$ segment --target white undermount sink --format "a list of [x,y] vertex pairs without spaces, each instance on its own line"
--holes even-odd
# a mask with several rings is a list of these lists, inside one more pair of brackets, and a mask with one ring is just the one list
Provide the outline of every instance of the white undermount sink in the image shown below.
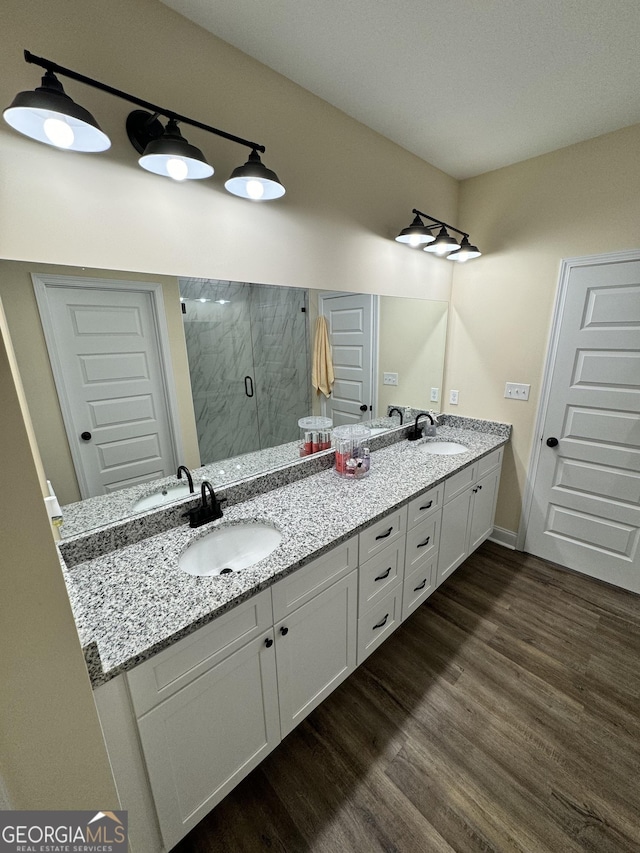
[[190,493],[188,484],[180,484],[176,483],[137,500],[132,507],[132,511],[143,511],[155,508],[179,499],[188,497]]
[[465,452],[469,450],[469,448],[457,442],[439,441],[429,442],[423,445],[422,449],[427,453],[438,455],[453,455]]
[[197,576],[213,576],[226,575],[251,567],[274,551],[280,543],[282,535],[275,527],[265,523],[241,523],[234,525],[229,524],[216,529],[191,543],[181,554],[178,561],[179,568],[186,573]]

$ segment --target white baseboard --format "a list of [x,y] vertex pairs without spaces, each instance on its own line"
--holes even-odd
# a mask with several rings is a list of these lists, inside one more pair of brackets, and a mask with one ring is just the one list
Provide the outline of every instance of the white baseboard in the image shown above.
[[512,550],[516,550],[517,533],[497,526],[493,528],[492,534],[488,537],[490,541],[497,543]]

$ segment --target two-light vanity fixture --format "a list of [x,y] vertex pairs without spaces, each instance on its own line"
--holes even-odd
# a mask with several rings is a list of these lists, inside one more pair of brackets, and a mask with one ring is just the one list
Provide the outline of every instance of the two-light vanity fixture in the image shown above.
[[[129,140],[140,155],[139,164],[146,170],[178,181],[209,178],[214,172],[200,149],[188,143],[181,134],[179,124],[188,124],[251,149],[247,162],[235,169],[224,186],[233,195],[253,200],[269,200],[284,196],[285,189],[275,173],[262,164],[259,152],[265,152],[265,147],[146,101],[25,51],[25,60],[46,69],[39,88],[19,93],[3,114],[5,121],[17,131],[37,141],[63,149],[84,152],[99,152],[108,149],[111,143],[91,113],[73,101],[65,92],[56,75],[64,76],[128,101],[140,107],[129,114],[126,125]],[[160,115],[168,120],[165,127],[159,119]]]
[[[414,208],[411,212],[416,215],[411,225],[403,229],[395,239],[398,242],[403,243],[415,248],[423,248],[425,252],[430,252],[453,261],[464,262],[478,257],[482,254],[475,245],[470,244],[469,234]],[[447,229],[454,231],[462,236],[461,241],[450,235]],[[440,229],[436,237],[432,232],[439,227]],[[423,219],[428,219],[432,224],[425,224]]]

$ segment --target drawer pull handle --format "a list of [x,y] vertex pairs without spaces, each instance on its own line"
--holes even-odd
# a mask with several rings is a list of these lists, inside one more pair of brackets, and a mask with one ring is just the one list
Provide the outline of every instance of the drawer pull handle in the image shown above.
[[270,638],[266,638],[265,641],[265,645],[268,649],[269,648],[273,645],[274,640]]
[[416,592],[420,590],[425,588],[427,580],[426,577],[421,584],[415,588],[414,587],[414,592]]
[[429,535],[425,540],[424,542],[416,544],[418,548],[423,547],[429,544],[430,540],[431,537]]
[[483,486],[482,488],[482,485],[478,485],[478,490],[482,490]]
[[378,576],[374,579],[376,582],[384,579],[388,577],[391,571],[391,565],[384,573]]
[[389,613],[387,613],[383,619],[382,621],[375,625],[373,627],[374,630],[383,627],[386,623],[388,619],[389,615]]
[[432,504],[433,504],[433,500],[430,500],[429,503],[423,506],[419,507],[420,511],[423,511],[428,509],[431,508]]
[[289,630],[286,626],[284,626],[280,628],[280,634],[283,636],[287,635]]
[[390,536],[393,530],[393,527],[390,527],[386,533],[384,534],[379,535],[375,537],[376,541],[379,540],[387,538]]

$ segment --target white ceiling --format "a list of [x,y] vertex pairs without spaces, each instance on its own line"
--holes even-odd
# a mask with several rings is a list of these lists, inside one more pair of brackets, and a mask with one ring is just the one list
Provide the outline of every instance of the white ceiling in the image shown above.
[[469,177],[626,126],[640,122],[640,0],[387,0],[162,0],[168,6],[457,179]]

